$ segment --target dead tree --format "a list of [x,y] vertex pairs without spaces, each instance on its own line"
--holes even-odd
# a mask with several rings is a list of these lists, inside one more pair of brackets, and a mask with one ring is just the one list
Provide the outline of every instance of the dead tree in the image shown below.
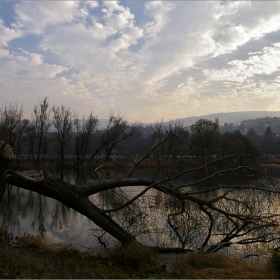
[[[192,251],[198,249],[207,252],[217,251],[233,244],[240,244],[265,243],[279,240],[279,206],[280,192],[277,182],[266,175],[261,159],[246,155],[235,155],[213,161],[203,164],[198,161],[196,166],[191,168],[187,165],[179,171],[174,171],[171,175],[159,180],[151,178],[133,178],[134,171],[166,142],[171,141],[185,150],[186,154],[194,150],[193,146],[170,131],[164,138],[159,141],[126,172],[122,177],[113,179],[104,178],[97,168],[98,177],[96,181],[80,185],[72,185],[43,171],[19,173],[5,168],[11,158],[12,149],[3,143],[0,150],[1,172],[1,189],[3,194],[5,182],[52,198],[77,211],[88,218],[105,231],[122,243],[140,242],[153,247],[160,251]],[[104,208],[92,198],[93,195],[104,194],[109,191],[114,191],[118,198],[110,201]],[[141,187],[141,191],[131,197],[125,196],[126,187]],[[159,242],[154,242],[153,246],[144,242],[143,235],[151,238],[156,235],[160,236]],[[123,211],[127,212],[126,218],[121,220],[119,215]],[[161,217],[159,220],[157,209],[161,208]],[[163,238],[168,232],[168,239]]]

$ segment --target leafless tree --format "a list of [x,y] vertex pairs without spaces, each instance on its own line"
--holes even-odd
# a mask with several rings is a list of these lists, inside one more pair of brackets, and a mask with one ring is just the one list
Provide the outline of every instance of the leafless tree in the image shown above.
[[219,133],[218,128],[218,122],[213,122],[209,120],[204,119],[200,119],[194,124],[190,126],[192,133],[191,138],[191,142],[196,145],[200,149],[195,152],[198,154],[202,157],[204,163],[207,160],[211,159],[212,153],[214,148],[217,143]]
[[[158,120],[154,127],[155,132],[154,133],[155,143],[162,140],[164,137],[167,131],[166,127],[163,125],[163,121],[162,119],[160,123]],[[161,149],[157,149],[153,156],[157,162],[159,162],[161,157],[164,156],[164,145],[160,145]]]
[[71,135],[75,117],[75,113],[70,110],[72,109],[68,108],[67,108],[63,105],[60,107],[56,107],[54,106],[52,110],[53,112],[53,124],[56,129],[56,134],[59,147],[60,165],[62,166],[64,165],[65,149],[68,143],[68,140],[70,136]]
[[[188,151],[192,145],[172,132],[168,132],[163,138],[150,148],[148,152],[136,161],[122,177],[113,179],[106,178],[100,172],[100,168],[96,169],[98,177],[96,181],[80,185],[73,185],[66,182],[42,171],[21,174],[4,168],[11,157],[11,150],[9,146],[2,143],[0,150],[0,159],[2,166],[2,194],[5,180],[11,184],[55,199],[84,215],[109,234],[124,244],[136,242],[155,247],[160,251],[191,251],[198,249],[207,252],[217,251],[234,244],[239,245],[270,242],[279,240],[280,212],[279,207],[280,192],[278,183],[266,175],[264,167],[268,168],[263,159],[248,155],[242,154],[202,163],[198,159],[196,167],[177,168],[175,159],[173,169],[171,174],[159,180],[147,177],[133,178],[135,170],[142,164],[167,141],[171,140],[179,143]],[[136,187],[137,191],[128,197],[125,191],[127,187],[131,188]],[[109,194],[110,198],[103,202]]]
[[[167,125],[164,125],[163,121],[159,122],[157,122],[154,127],[155,130],[153,135],[154,143],[156,143],[160,141],[166,136],[168,132],[171,132],[175,134],[182,139],[186,141],[188,141],[190,136],[189,132],[187,129],[181,121],[174,122],[170,121]],[[173,138],[169,138],[165,143],[161,145],[161,150],[159,149],[155,152],[153,156],[158,162],[169,161],[173,159],[177,156],[189,156],[193,152],[184,150],[183,152],[181,143],[180,143]]]
[[0,116],[2,135],[2,139],[4,140],[12,146],[14,146],[16,140],[18,136],[17,137],[16,130],[18,125],[20,125],[23,115],[23,108],[22,104],[19,109],[17,103],[7,105],[7,102],[4,109],[0,112]]
[[35,165],[35,157],[34,153],[35,149],[36,133],[36,127],[34,122],[32,120],[28,125],[26,129],[26,139],[29,147],[28,148],[28,161],[29,161],[31,157],[33,162]]
[[49,101],[47,97],[43,98],[45,99],[39,101],[39,105],[35,105],[34,109],[33,110],[33,120],[35,128],[36,139],[37,145],[37,158],[36,163],[39,165],[42,152],[43,152],[42,159],[42,163],[43,163],[47,146],[49,142],[48,140],[48,136],[49,130],[52,124],[51,119],[51,111],[49,107]]
[[[173,138],[171,138],[167,141],[166,141],[164,145],[162,145],[164,149],[163,152],[163,157],[164,155],[166,161],[169,161],[170,159],[174,159],[174,157],[179,156],[186,156],[190,155],[192,151],[191,150],[186,153],[186,151],[182,146],[182,144],[177,141]],[[174,123],[172,121],[168,123],[168,126],[165,134],[169,132],[173,133],[182,139],[186,141],[190,140],[189,139],[189,133],[187,129],[184,126],[183,122],[178,121]]]
[[92,112],[91,112],[88,118],[86,120],[84,116],[83,117],[82,121],[77,118],[75,119],[73,129],[73,134],[75,142],[75,147],[76,165],[78,166],[84,164],[89,147],[93,134],[94,130],[95,130],[98,123],[98,121],[97,116],[94,116]]
[[135,136],[139,131],[140,123],[137,123],[129,125],[128,121],[123,117],[121,116],[114,116],[114,114],[111,114],[108,124],[102,135],[102,143],[105,147],[106,156],[106,160],[108,161],[111,155],[113,150],[117,145],[120,142],[131,138]]
[[15,134],[16,132],[17,138],[15,143],[16,151],[16,159],[18,159],[18,157],[20,154],[23,144],[23,138],[24,134],[26,131],[30,122],[28,119],[24,119],[20,121],[17,126],[16,129]]
[[140,129],[141,124],[137,122],[133,124],[129,124],[127,120],[122,116],[115,116],[112,112],[107,125],[104,130],[98,132],[96,136],[96,140],[97,144],[94,151],[93,151],[89,162],[92,162],[93,159],[100,151],[104,150],[106,154],[106,161],[109,161],[109,159],[112,154],[114,148],[121,142],[132,138],[138,134]]

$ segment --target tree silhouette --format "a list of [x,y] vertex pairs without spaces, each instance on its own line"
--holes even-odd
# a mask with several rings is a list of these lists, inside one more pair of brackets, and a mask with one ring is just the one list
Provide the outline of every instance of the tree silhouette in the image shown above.
[[[105,177],[100,173],[101,167],[96,169],[97,178],[95,181],[79,185],[73,185],[43,171],[36,171],[25,173],[20,173],[7,169],[7,165],[12,159],[12,147],[2,142],[0,146],[1,179],[0,192],[3,195],[7,183],[50,197],[77,211],[88,218],[109,234],[124,244],[136,242],[146,246],[151,246],[151,242],[146,243],[146,240],[153,240],[153,247],[160,252],[174,251],[191,251],[198,249],[207,252],[214,252],[228,246],[271,242],[279,239],[280,213],[279,204],[280,194],[278,183],[265,174],[265,163],[262,158],[243,154],[233,155],[204,163],[197,160],[195,166],[190,167],[187,163],[179,170],[175,158],[173,165],[169,165],[170,175],[159,179],[144,177],[138,178],[133,176],[136,169],[148,159],[150,155],[160,149],[166,142],[171,141],[187,154],[195,156],[195,147],[172,132],[168,132],[165,137],[152,146],[147,153],[135,161],[123,176],[111,179]],[[126,195],[125,191],[127,187],[136,189],[132,196]],[[109,196],[105,204],[102,199]]]
[[273,133],[272,132],[270,128],[270,126],[268,126],[265,132],[265,137],[271,137]]

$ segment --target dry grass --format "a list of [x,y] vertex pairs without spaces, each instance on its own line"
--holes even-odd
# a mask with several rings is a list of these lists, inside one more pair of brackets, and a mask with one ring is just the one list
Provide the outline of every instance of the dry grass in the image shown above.
[[255,265],[238,259],[234,259],[222,254],[193,254],[173,255],[169,256],[157,254],[149,248],[135,244],[131,244],[128,246],[123,246],[113,249],[107,257],[103,257],[76,250],[68,246],[60,248],[55,248],[43,241],[40,237],[27,235],[19,239],[20,243],[19,247],[12,246],[12,235],[0,229],[0,278],[13,278],[32,279],[36,278],[55,279],[69,279],[73,278],[80,279],[91,279],[150,278],[157,278],[210,279],[232,278],[239,279],[268,279],[277,278],[276,274],[272,271],[272,266],[266,265]]
[[214,254],[190,254],[184,259],[179,260],[175,265],[179,271],[187,277],[185,278],[207,279],[211,278],[220,279],[234,279],[269,279],[276,278],[275,273],[271,269],[269,265],[258,265],[248,262],[242,260],[237,258],[230,258],[226,255],[218,253]]
[[[108,278],[129,278],[129,276],[119,271],[118,267],[110,266],[108,260],[98,256],[76,250],[68,246],[60,248],[55,248],[48,244],[39,237],[27,235],[19,239],[20,245],[16,247],[12,246],[10,242],[6,243],[3,238],[4,242],[0,242],[0,279],[13,279],[17,278],[28,279],[36,279],[40,278],[49,279],[85,279],[83,278],[92,279],[97,278],[101,279]],[[6,235],[5,231],[1,232]]]
[[140,269],[148,269],[146,270],[155,269],[158,265],[158,255],[150,248],[141,245],[137,243],[133,243],[125,246],[119,246],[115,248],[110,252],[109,257],[112,261],[113,262],[120,267],[139,270]]

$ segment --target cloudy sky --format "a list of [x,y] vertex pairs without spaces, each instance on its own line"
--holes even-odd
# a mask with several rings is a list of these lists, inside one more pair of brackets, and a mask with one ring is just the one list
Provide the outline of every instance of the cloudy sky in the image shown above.
[[48,95],[51,105],[59,106],[64,104],[80,115],[88,115],[91,111],[100,118],[107,118],[111,111],[126,117],[131,121],[154,122],[162,119],[166,121],[178,118],[224,112],[267,110],[280,110],[280,1],[118,1],[31,1],[15,2],[0,2],[0,87],[1,107],[5,106],[5,102],[23,104],[25,117],[29,118],[33,107],[44,97]]

